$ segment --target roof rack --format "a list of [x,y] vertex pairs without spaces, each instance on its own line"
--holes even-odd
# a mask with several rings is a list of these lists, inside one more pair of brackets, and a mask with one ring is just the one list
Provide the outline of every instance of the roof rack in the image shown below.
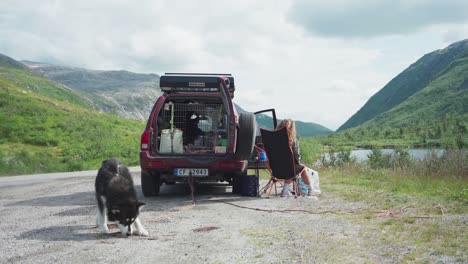
[[226,82],[231,98],[233,98],[235,89],[234,81],[234,77],[230,74],[208,73],[165,73],[165,75],[160,76],[160,87],[162,91],[167,93],[176,92],[219,92],[219,77],[225,77],[227,78]]
[[220,73],[165,73],[165,75],[195,75],[212,76],[232,76],[232,74]]

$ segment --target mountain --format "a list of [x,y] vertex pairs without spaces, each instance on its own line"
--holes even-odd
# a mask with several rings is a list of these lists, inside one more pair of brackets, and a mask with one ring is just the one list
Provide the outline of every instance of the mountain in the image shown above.
[[89,100],[74,90],[61,84],[56,83],[38,74],[19,62],[0,53],[0,175],[23,174],[94,169],[100,166],[102,160],[112,157],[120,157],[126,164],[133,165],[138,164],[139,139],[144,126],[144,122],[122,118],[114,115],[98,112],[92,105]]
[[5,67],[9,67],[21,69],[26,69],[27,67],[23,64],[22,63],[15,60],[5,55],[1,54],[0,55],[0,66]]
[[[296,121],[296,132],[299,136],[306,137],[312,137],[328,135],[334,132],[333,131],[321,125],[314,123],[310,122]],[[258,129],[263,128],[271,130],[273,129],[273,118],[265,114],[256,114],[256,120],[258,125]],[[246,111],[236,104],[235,105],[238,113],[244,112]],[[282,119],[277,119],[278,124]],[[259,134],[259,129],[256,133]],[[262,109],[257,109],[260,110]]]
[[425,88],[437,79],[448,70],[455,65],[454,63],[466,56],[468,45],[468,39],[453,44],[444,49],[438,50],[425,55],[402,72],[393,79],[378,92],[368,100],[368,102],[356,113],[340,127],[337,131],[341,131],[364,123],[397,106],[409,98]]
[[49,79],[62,84],[79,92],[89,99],[96,108],[101,111],[115,114],[124,117],[140,120],[147,120],[150,112],[156,99],[162,94],[159,88],[159,76],[156,74],[148,74],[134,73],[126,71],[112,71],[92,70],[66,66],[62,66],[30,61],[21,61],[26,65],[33,70],[41,74]]
[[321,125],[315,123],[309,122],[296,121],[296,126],[297,134],[301,136],[306,137],[324,136],[333,133],[333,131]]
[[[38,62],[26,61],[21,61],[26,65],[33,70],[56,82],[60,83],[79,92],[89,99],[96,108],[103,112],[108,112],[125,117],[142,120],[147,120],[155,101],[162,93],[159,88],[159,76],[155,74],[146,74],[134,73],[126,71],[99,71],[66,66],[60,66]],[[317,124],[298,121],[296,125],[298,134],[305,137],[327,135],[333,132],[329,129]],[[268,128],[268,124],[272,124],[272,119],[265,115],[260,115],[265,117],[259,119],[260,127]],[[236,104],[236,108],[239,113],[246,111]]]
[[437,121],[441,120],[450,116],[465,122],[468,122],[468,40],[465,43],[465,50],[454,60],[437,74],[434,79],[425,87],[393,108],[363,124],[368,126],[387,127],[407,127],[416,126],[427,122],[426,126],[430,126],[437,125]]
[[[391,108],[375,116],[368,120],[353,127],[341,130],[327,138],[327,144],[338,145],[371,146],[375,145],[390,146],[434,146],[448,148],[462,148],[468,145],[468,39],[453,44],[443,50],[439,50],[426,55],[401,74],[396,79],[404,75],[407,82],[402,81],[399,87],[411,87],[410,83],[416,85],[416,80],[421,76],[431,76],[431,79],[420,79],[425,85],[417,91]],[[388,98],[405,97],[399,95],[400,90],[395,90],[393,95]],[[360,113],[368,111],[370,106],[364,106]],[[386,89],[385,94],[390,92],[388,84],[383,90]],[[377,94],[369,102],[377,100]],[[378,95],[382,96],[382,91],[378,91]],[[432,66],[428,61],[437,64]],[[440,67],[442,61],[445,67]],[[355,116],[362,116],[359,112]],[[434,69],[438,69],[435,74]],[[421,64],[424,61],[426,65]]]
[[85,108],[92,109],[90,102],[75,91],[63,85],[54,82],[40,76],[35,73],[23,64],[22,63],[0,53],[0,87],[2,92],[6,92],[9,95],[15,95],[15,92],[19,92],[27,97],[27,95],[33,95],[38,98],[47,98],[53,100],[57,100],[66,103],[70,103]]

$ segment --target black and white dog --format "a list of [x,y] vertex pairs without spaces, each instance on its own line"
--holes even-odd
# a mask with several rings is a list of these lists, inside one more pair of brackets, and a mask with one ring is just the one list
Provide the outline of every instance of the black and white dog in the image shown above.
[[118,159],[115,158],[103,161],[101,168],[99,169],[95,183],[96,197],[98,205],[98,210],[96,219],[96,223],[101,229],[103,233],[109,233],[109,229],[107,225],[108,221],[116,222],[123,235],[131,235],[133,234],[145,236],[149,235],[142,225],[138,217],[140,210],[145,203],[138,201],[132,178],[128,168],[123,165]]

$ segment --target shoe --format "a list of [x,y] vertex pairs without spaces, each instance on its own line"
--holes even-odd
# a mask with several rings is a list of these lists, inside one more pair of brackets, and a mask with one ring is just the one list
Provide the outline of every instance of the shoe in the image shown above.
[[310,189],[307,193],[307,196],[314,196],[314,191],[313,193]]
[[283,188],[280,195],[282,197],[291,197],[292,195],[289,190],[290,183],[285,183],[283,186]]

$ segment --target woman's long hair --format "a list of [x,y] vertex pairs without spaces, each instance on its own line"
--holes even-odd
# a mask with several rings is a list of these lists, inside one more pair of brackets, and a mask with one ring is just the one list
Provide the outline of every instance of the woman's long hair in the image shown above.
[[296,138],[296,129],[295,122],[291,119],[284,119],[277,125],[277,129],[282,129],[280,128],[286,127],[287,129],[289,139],[289,143],[291,147],[293,143]]

